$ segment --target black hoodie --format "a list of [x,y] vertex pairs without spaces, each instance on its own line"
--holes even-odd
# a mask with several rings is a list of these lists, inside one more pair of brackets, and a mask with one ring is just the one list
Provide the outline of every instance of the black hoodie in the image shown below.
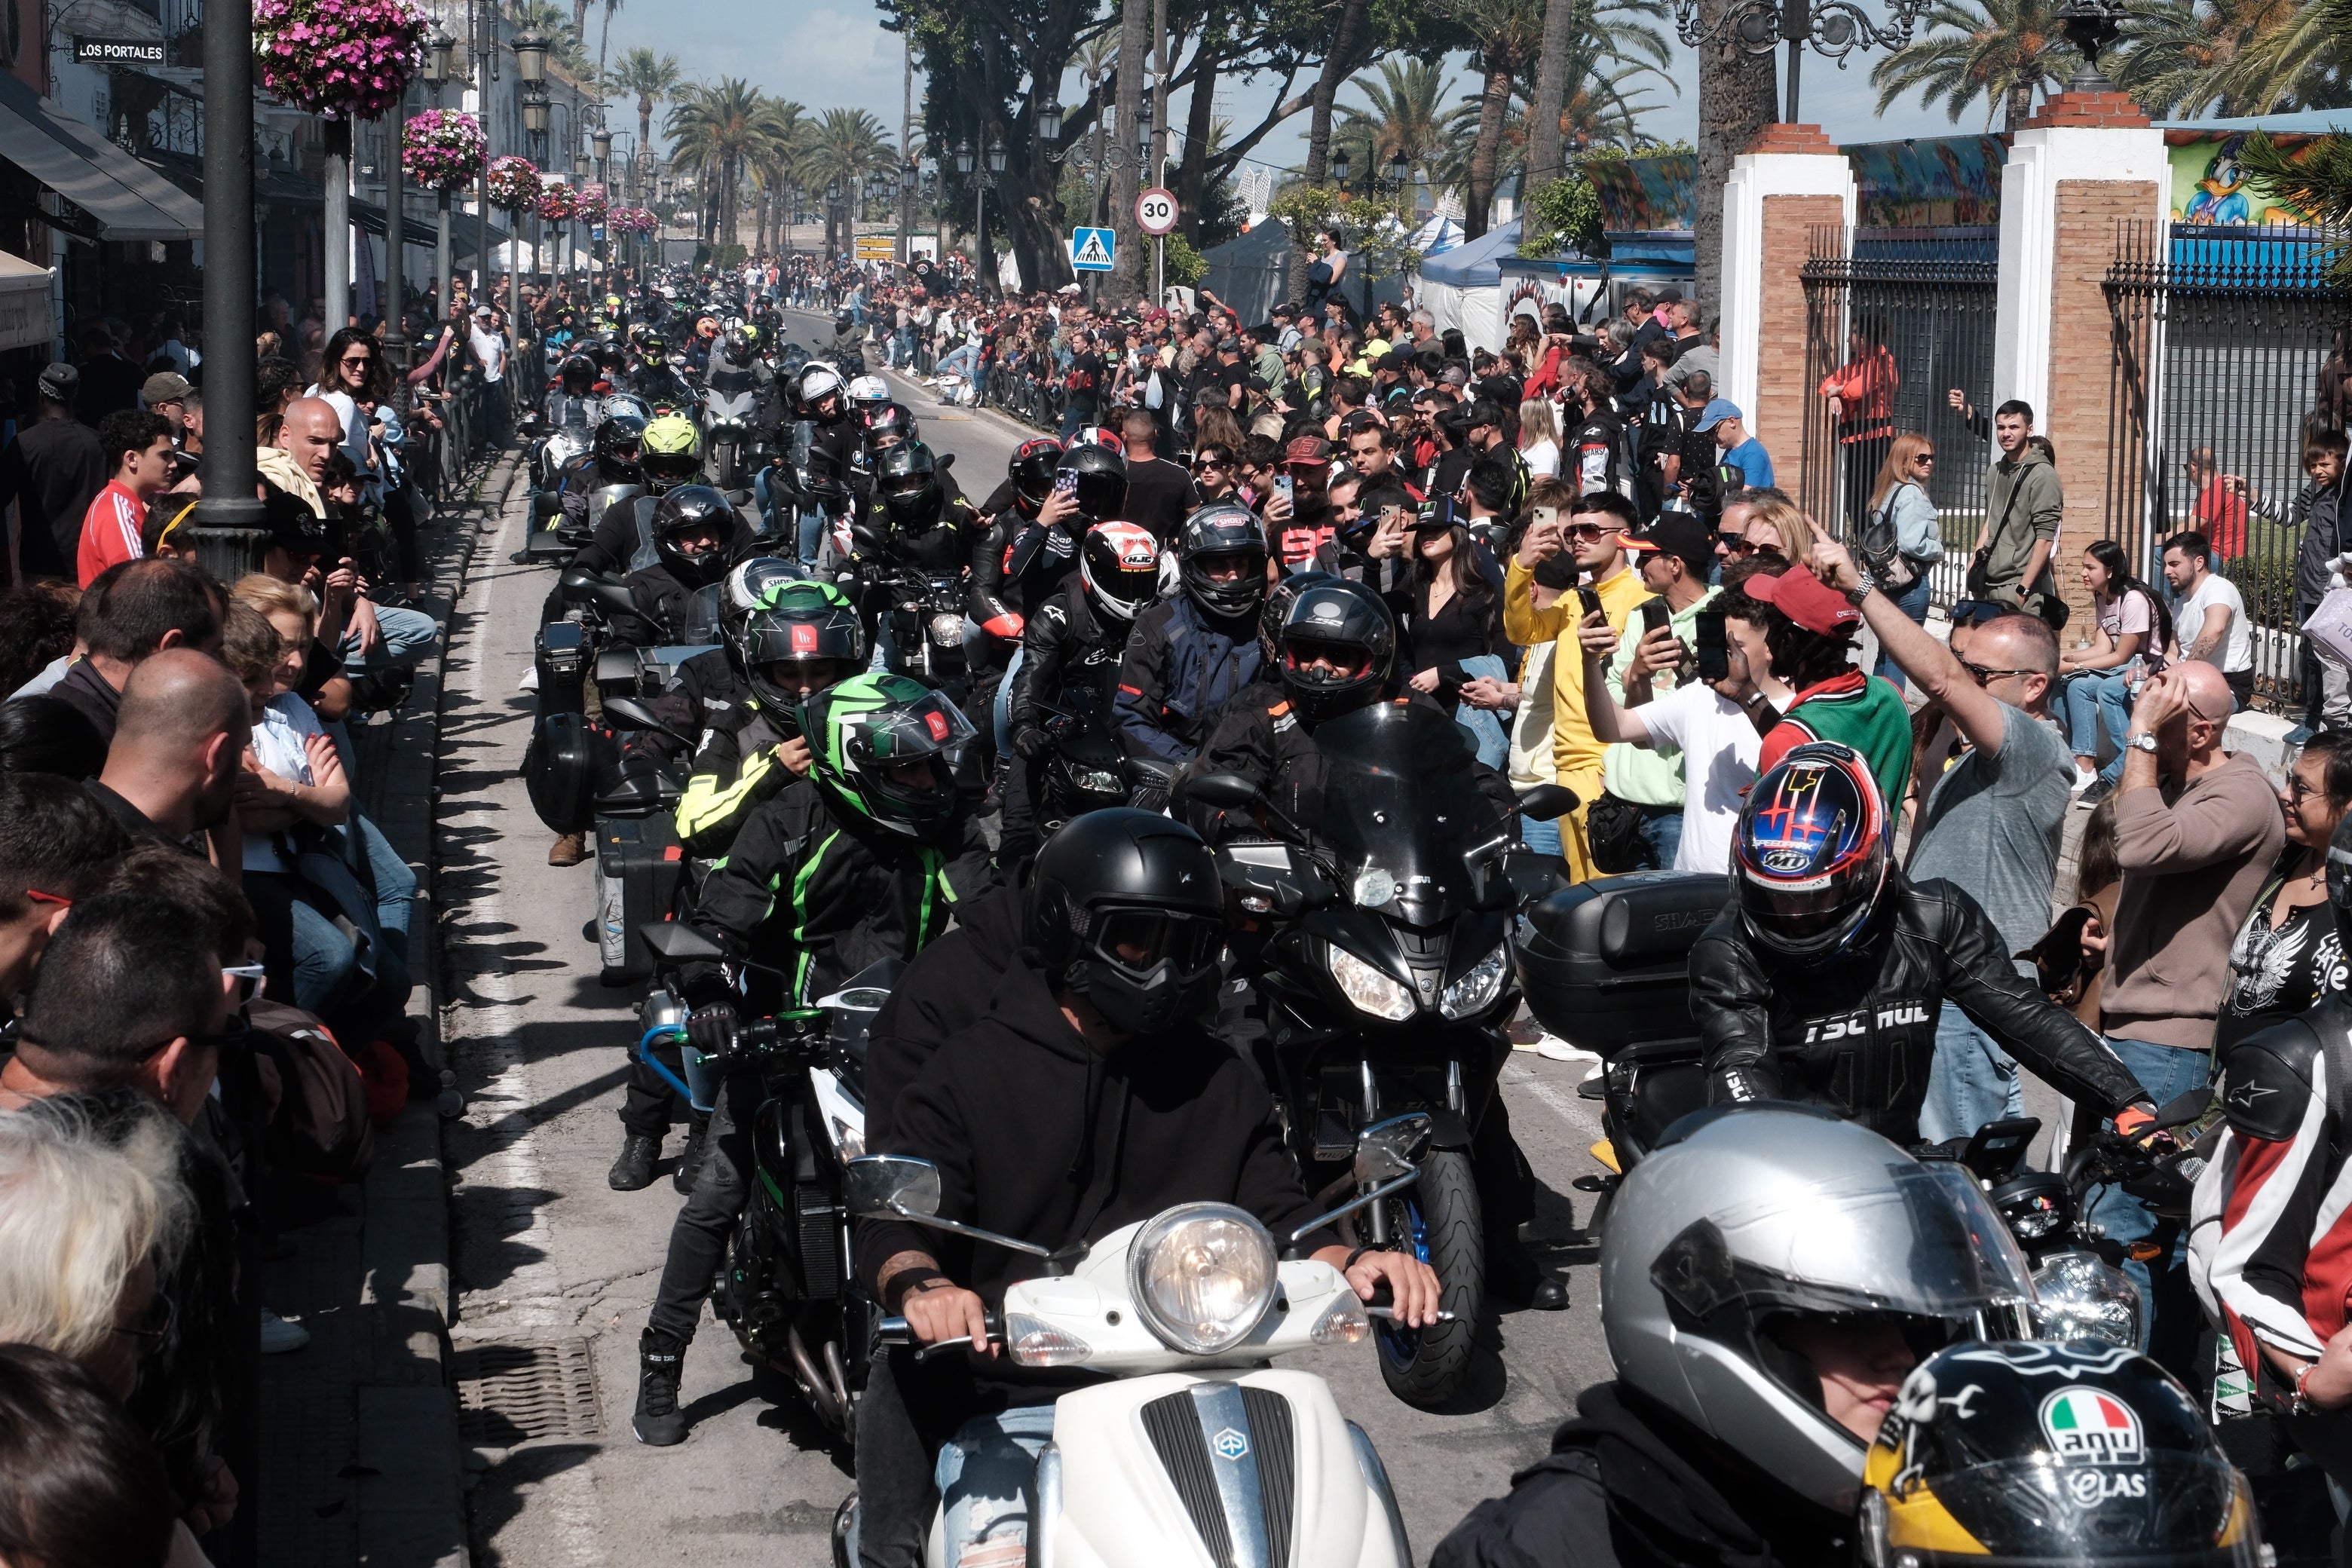
[[957,910],[957,925],[925,946],[908,966],[870,1026],[863,1077],[866,1147],[878,1151],[890,1147],[897,1098],[921,1072],[945,1040],[971,1027],[983,1017],[1001,977],[1016,963],[1024,934],[1028,873],[1025,863],[1008,873],[1009,881]]

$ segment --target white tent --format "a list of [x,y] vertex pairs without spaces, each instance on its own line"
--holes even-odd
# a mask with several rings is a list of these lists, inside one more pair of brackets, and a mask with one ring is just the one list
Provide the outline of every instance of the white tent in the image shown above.
[[1498,258],[1515,251],[1520,237],[1520,224],[1515,220],[1474,241],[1465,242],[1421,262],[1417,301],[1433,313],[1440,331],[1458,327],[1469,347],[1499,350],[1506,341],[1506,310]]

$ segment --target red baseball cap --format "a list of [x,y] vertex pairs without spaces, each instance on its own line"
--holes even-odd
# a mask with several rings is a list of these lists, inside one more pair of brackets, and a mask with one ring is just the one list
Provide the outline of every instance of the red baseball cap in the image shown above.
[[1328,439],[1318,436],[1301,436],[1293,439],[1286,448],[1285,460],[1287,464],[1328,465],[1331,460],[1332,448]]
[[1802,567],[1793,567],[1779,575],[1758,575],[1748,578],[1741,587],[1750,597],[1773,605],[1799,626],[1816,634],[1829,635],[1859,624],[1862,619],[1859,610]]

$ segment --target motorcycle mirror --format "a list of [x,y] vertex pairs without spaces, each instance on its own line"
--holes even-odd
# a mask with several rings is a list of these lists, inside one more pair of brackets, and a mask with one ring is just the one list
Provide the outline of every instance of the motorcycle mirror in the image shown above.
[[1580,798],[1573,791],[1558,784],[1540,784],[1518,796],[1521,816],[1538,821],[1550,821],[1574,811],[1580,803]]
[[2182,1126],[2197,1121],[2204,1112],[2211,1099],[2210,1086],[2191,1089],[2159,1109],[2151,1131]]
[[695,743],[692,740],[669,727],[635,700],[618,696],[611,696],[604,699],[602,706],[604,717],[614,728],[639,731],[652,731],[667,736],[690,747]]
[[1238,773],[1220,771],[1187,780],[1185,786],[1186,797],[1223,809],[1245,809],[1255,805],[1263,800],[1264,793],[1260,787]]
[[1354,1177],[1359,1184],[1382,1184],[1416,1171],[1412,1160],[1423,1150],[1433,1132],[1433,1122],[1429,1113],[1415,1111],[1390,1118],[1367,1127],[1359,1133],[1354,1161]]
[[917,1217],[935,1215],[940,1198],[940,1173],[932,1163],[909,1156],[874,1154],[853,1159],[843,1168],[844,1202],[852,1214],[864,1217]]
[[938,472],[944,473],[949,472],[953,467],[956,460],[956,455],[952,453],[942,453],[935,456],[935,468]]
[[721,960],[725,956],[723,948],[715,940],[689,926],[675,921],[667,921],[643,923],[638,929],[640,936],[649,950],[657,956],[673,963]]

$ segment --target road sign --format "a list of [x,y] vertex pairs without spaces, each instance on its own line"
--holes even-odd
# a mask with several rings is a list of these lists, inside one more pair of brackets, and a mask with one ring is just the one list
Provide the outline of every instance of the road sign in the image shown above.
[[1147,236],[1160,237],[1172,231],[1177,226],[1180,210],[1176,196],[1165,188],[1155,186],[1143,191],[1138,195],[1135,211],[1138,226]]
[[888,234],[860,235],[856,237],[856,256],[858,260],[889,261],[895,259],[896,237]]
[[1115,263],[1116,231],[1108,227],[1076,227],[1072,232],[1069,251],[1070,266],[1076,271],[1107,272],[1113,270]]

